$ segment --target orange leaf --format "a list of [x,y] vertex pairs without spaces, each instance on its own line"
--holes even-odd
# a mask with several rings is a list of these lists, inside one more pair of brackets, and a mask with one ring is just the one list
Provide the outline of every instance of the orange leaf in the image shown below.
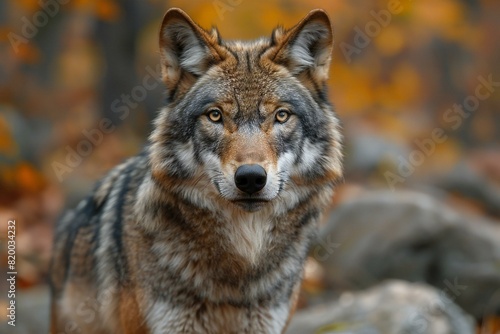
[[30,165],[27,163],[20,163],[15,170],[17,185],[23,190],[30,193],[35,193],[41,191],[45,186],[45,181],[42,175],[38,172]]
[[108,21],[113,21],[117,20],[121,13],[121,10],[119,6],[115,1],[111,0],[103,0],[105,1],[100,1],[96,2],[96,15],[103,20]]

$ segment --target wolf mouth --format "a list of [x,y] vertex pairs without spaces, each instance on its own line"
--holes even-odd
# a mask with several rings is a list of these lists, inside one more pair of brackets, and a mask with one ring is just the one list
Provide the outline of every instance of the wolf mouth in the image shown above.
[[269,201],[267,199],[259,198],[241,198],[239,199],[233,200],[234,203],[240,203],[255,204],[259,204],[259,203],[263,204]]
[[232,201],[234,204],[239,206],[248,211],[256,211],[258,210],[269,201],[265,199],[259,198],[240,198],[242,199],[237,199]]

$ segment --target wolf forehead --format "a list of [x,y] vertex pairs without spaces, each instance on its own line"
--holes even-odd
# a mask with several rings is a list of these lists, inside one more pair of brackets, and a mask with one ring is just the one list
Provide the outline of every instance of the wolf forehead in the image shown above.
[[[263,93],[272,94],[279,94],[280,92],[284,95],[298,88],[299,81],[284,67],[272,61],[266,54],[273,45],[272,39],[263,37],[256,40],[246,41],[242,40],[230,41],[226,41],[220,40],[220,44],[223,48],[221,52],[225,54],[224,60],[213,64],[206,69],[198,79],[206,79],[199,81],[204,86],[216,86],[218,92],[229,94],[244,94],[251,97],[259,96]],[[285,89],[289,91],[282,91]]]
[[[288,102],[292,104],[298,102],[298,95],[306,95],[320,103],[328,103],[326,93],[327,89],[326,82],[315,82],[313,78],[309,77],[297,79],[286,67],[271,60],[266,54],[274,46],[272,38],[262,38],[252,41],[221,41],[221,44],[229,55],[225,60],[210,67],[192,87],[194,91],[199,85],[207,92],[212,91],[213,97],[224,102],[239,102],[243,108],[247,103],[254,106],[255,102],[272,104],[273,103]],[[304,84],[306,80],[311,83],[312,91]]]
[[238,69],[230,70],[216,66],[200,80],[185,96],[185,110],[195,108],[190,112],[201,113],[212,107],[219,107],[225,115],[230,116],[258,115],[264,117],[274,112],[277,108],[282,107],[293,109],[295,113],[299,114],[307,109],[314,108],[312,100],[304,89],[300,89],[298,84],[293,78],[289,78],[262,71],[254,71],[247,73],[243,73]]

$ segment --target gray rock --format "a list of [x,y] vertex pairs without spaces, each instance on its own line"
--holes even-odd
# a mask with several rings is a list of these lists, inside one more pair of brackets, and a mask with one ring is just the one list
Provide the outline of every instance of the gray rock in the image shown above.
[[483,174],[473,169],[467,161],[462,161],[454,167],[454,169],[446,175],[438,175],[433,182],[439,187],[448,192],[459,194],[464,197],[480,203],[489,214],[495,217],[500,217],[500,187]]
[[0,333],[17,334],[28,334],[49,333],[50,302],[49,291],[49,286],[42,285],[37,287],[24,290],[19,288],[16,292],[15,305],[15,326],[12,326],[7,323],[8,318],[3,319],[0,322]]
[[310,333],[321,334],[334,333],[341,334],[474,334],[473,320],[449,299],[439,291],[425,284],[411,283],[400,281],[389,281],[365,291],[356,293],[344,293],[337,301],[298,312],[291,321],[287,334],[306,334]]
[[397,169],[399,157],[408,157],[411,152],[409,148],[389,140],[381,136],[370,134],[354,133],[350,134],[350,131],[347,131],[346,150],[346,155],[344,163],[346,176],[350,179],[358,179],[365,180],[367,175],[376,175],[380,174],[380,166],[384,166],[393,170]]
[[341,291],[363,289],[374,285],[383,280],[392,278],[416,282],[425,282],[439,288],[466,311],[478,318],[500,311],[500,226],[476,217],[468,217],[453,211],[431,196],[409,192],[379,192],[367,193],[368,194],[337,207],[329,218],[326,226],[320,233],[317,243],[312,249],[312,254],[325,268],[328,287],[334,291]]

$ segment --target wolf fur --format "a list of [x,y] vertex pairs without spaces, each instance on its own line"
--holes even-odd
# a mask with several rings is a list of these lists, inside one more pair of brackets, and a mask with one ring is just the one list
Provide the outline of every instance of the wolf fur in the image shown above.
[[[337,118],[327,98],[326,84],[333,45],[332,29],[327,14],[321,10],[314,10],[291,29],[276,28],[270,37],[248,42],[222,40],[217,30],[203,30],[180,9],[171,9],[165,14],[159,36],[163,78],[167,91],[168,101],[157,117],[148,145],[141,153],[113,169],[97,184],[93,193],[63,217],[56,227],[51,275],[52,297],[52,333],[282,333],[295,307],[308,247],[321,213],[331,200],[335,184],[341,177],[341,137]],[[256,193],[246,194],[235,185],[235,171],[244,164],[260,165],[267,174],[265,186]]]

